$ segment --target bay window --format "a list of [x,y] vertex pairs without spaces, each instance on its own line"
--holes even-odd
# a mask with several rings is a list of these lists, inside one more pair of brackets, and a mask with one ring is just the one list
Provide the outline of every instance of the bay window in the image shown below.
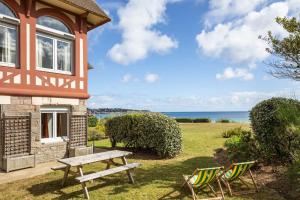
[[53,109],[49,108],[51,109],[42,109],[41,112],[41,136],[42,142],[47,142],[62,141],[68,138],[69,124],[69,114],[68,109],[61,108],[59,109]]
[[18,43],[17,36],[18,30],[17,25],[18,25],[20,21],[16,17],[16,16],[12,11],[6,4],[1,1],[0,2],[0,65],[2,66],[6,66],[15,67],[17,63],[18,46],[17,41]]
[[38,32],[36,36],[36,49],[37,69],[44,71],[48,71],[57,73],[72,74],[73,70],[72,63],[73,57],[73,45],[74,35],[70,34],[69,30],[63,23],[56,19],[47,16],[43,16],[38,18],[37,22],[37,26]]

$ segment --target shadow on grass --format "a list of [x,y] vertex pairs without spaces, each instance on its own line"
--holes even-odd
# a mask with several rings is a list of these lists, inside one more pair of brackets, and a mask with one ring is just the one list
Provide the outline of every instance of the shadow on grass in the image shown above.
[[285,168],[275,175],[275,177],[273,181],[267,183],[266,186],[275,190],[282,196],[287,199],[292,200],[299,200],[300,198],[300,161],[297,162]]
[[[175,164],[166,164],[156,165],[145,168],[142,167],[137,169],[134,171],[136,184],[128,184],[128,179],[125,179],[126,176],[115,175],[95,181],[92,186],[88,184],[88,188],[90,192],[97,190],[101,191],[100,188],[109,186],[113,188],[109,194],[109,195],[113,195],[127,192],[132,189],[138,189],[150,185],[160,185],[157,187],[174,190],[174,192],[167,194],[159,199],[181,199],[189,194],[189,190],[181,188],[181,186],[183,181],[182,176],[184,174],[190,174],[197,168],[217,166],[211,157],[194,157],[196,158],[189,159],[182,162],[178,162]],[[69,176],[68,181],[67,179],[66,187],[73,187],[72,190],[79,188],[74,192],[66,193],[61,186],[61,179],[64,174],[60,172],[55,176],[60,179],[58,179],[33,185],[27,190],[32,194],[37,197],[47,194],[52,194],[59,197],[53,199],[63,199],[78,198],[83,197],[83,193],[81,187],[81,185],[76,182],[73,177]],[[117,181],[118,185],[114,185]],[[102,181],[106,181],[103,183]]]
[[[129,184],[126,173],[121,176],[118,174],[106,177],[95,181],[92,184],[88,183],[88,189],[92,196],[100,192],[104,192],[100,188],[111,187],[107,196],[122,194],[126,195],[131,190],[139,190],[146,193],[145,196],[149,195],[151,198],[153,192],[165,191],[167,192],[158,195],[160,200],[171,199],[182,199],[186,197],[191,197],[190,191],[185,187],[181,187],[183,182],[182,174],[189,175],[197,168],[202,168],[220,166],[215,162],[215,158],[211,157],[194,157],[189,159],[170,164],[169,162],[164,163],[160,161],[160,164],[146,165],[134,170],[135,185]],[[52,198],[58,200],[62,199],[83,198],[82,186],[76,182],[73,177],[69,176],[66,186],[68,188],[61,188],[61,178],[63,177],[63,173],[59,172],[54,176],[60,179],[58,179],[33,185],[28,190],[31,194],[38,198],[46,194],[52,194],[57,197]],[[88,173],[95,171],[95,167],[87,167],[85,171]],[[144,154],[138,154],[133,157],[135,159],[140,159]],[[209,193],[203,192],[201,196],[210,196],[213,194]],[[150,189],[145,189],[149,184],[152,188]],[[256,199],[250,196],[248,199]],[[153,158],[153,163],[155,163],[155,158]],[[235,188],[239,189],[238,184]],[[218,189],[215,185],[215,188],[218,192]],[[98,165],[96,170],[99,170]]]

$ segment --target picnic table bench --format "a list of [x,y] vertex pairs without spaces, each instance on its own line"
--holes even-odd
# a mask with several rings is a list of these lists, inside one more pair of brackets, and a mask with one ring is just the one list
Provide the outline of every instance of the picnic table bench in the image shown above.
[[[51,168],[54,170],[64,170],[64,176],[62,180],[62,186],[64,186],[66,181],[69,174],[73,174],[76,176],[75,180],[81,183],[84,193],[85,197],[89,200],[89,195],[88,190],[86,186],[86,182],[106,176],[124,171],[126,171],[129,179],[131,183],[135,183],[132,175],[131,170],[141,165],[138,163],[133,163],[127,164],[126,156],[130,155],[133,153],[125,151],[114,150],[100,153],[63,159],[59,159],[58,162],[62,163],[63,165]],[[83,166],[87,164],[95,163],[97,162],[103,162],[107,163],[106,169],[101,171],[92,173],[90,174],[84,175],[83,170]],[[122,158],[122,164],[114,162],[114,158]],[[77,172],[70,171],[71,167],[77,167]],[[111,164],[112,165],[118,166],[114,168],[110,168]]]

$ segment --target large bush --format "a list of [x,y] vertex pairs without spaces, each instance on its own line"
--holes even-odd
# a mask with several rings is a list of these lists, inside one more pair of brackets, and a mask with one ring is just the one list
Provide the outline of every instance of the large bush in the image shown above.
[[98,120],[98,118],[96,116],[92,115],[91,114],[88,118],[88,126],[91,127],[96,127]]
[[261,155],[266,162],[275,164],[277,163],[281,164],[282,163],[292,162],[296,155],[297,150],[300,148],[299,141],[299,132],[300,102],[296,100],[283,98],[274,98],[267,100],[263,101],[254,107],[250,113],[251,124],[257,140],[261,149]]
[[112,146],[115,147],[117,143],[123,143],[127,147],[150,150],[162,158],[173,157],[177,155],[181,152],[182,146],[182,136],[180,128],[177,122],[173,119],[161,114],[157,113],[136,113],[134,114],[129,114],[112,118],[107,120],[105,127],[106,133],[109,137],[111,141]]

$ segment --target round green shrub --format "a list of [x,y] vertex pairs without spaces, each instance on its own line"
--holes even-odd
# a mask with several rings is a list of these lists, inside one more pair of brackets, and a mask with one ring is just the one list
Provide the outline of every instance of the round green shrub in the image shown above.
[[98,118],[96,116],[92,115],[91,114],[88,118],[88,126],[91,127],[96,127],[96,126],[98,122]]
[[299,121],[300,113],[300,102],[296,100],[292,99],[282,98],[271,98],[273,99],[265,100],[258,104],[251,110],[250,115],[251,125],[254,132],[257,140],[261,149],[261,155],[265,162],[273,164],[279,163],[279,164],[292,162],[294,159],[296,151],[300,148],[299,141],[299,129],[300,125]]
[[127,147],[138,149],[150,150],[162,158],[169,158],[174,157],[180,153],[182,149],[182,135],[181,130],[177,122],[173,119],[161,114],[157,113],[136,113],[134,114],[129,114],[108,119],[105,125],[105,129],[107,136],[109,136],[112,146],[115,147],[117,143],[123,143]]

